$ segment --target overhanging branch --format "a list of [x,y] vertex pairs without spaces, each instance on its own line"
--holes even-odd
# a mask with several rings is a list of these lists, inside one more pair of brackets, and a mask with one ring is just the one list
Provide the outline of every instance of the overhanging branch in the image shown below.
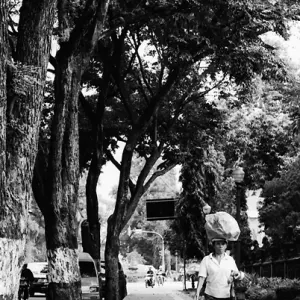
[[[109,159],[113,164],[120,172],[121,169],[121,165],[115,158],[109,150],[108,151],[107,149],[106,154]],[[131,179],[129,179],[129,188],[131,193],[133,194],[136,186],[135,185]]]
[[171,163],[165,168],[161,170],[155,172],[149,179],[145,184],[143,188],[144,191],[147,191],[153,182],[159,177],[165,174],[174,168],[177,164],[175,163]]

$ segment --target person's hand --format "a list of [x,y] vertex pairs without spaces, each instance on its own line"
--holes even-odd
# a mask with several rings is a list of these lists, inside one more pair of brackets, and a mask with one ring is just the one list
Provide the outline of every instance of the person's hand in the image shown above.
[[234,279],[236,279],[240,278],[240,272],[238,271],[232,270],[231,275]]

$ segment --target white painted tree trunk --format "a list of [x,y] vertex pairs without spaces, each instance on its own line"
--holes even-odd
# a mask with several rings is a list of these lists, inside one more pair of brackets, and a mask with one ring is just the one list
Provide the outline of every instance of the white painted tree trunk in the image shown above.
[[0,299],[6,299],[17,300],[19,284],[20,275],[24,257],[23,255],[25,246],[25,239],[21,240],[17,240],[4,238],[0,238],[0,258],[1,256],[0,265]]
[[47,250],[47,254],[49,269],[48,278],[49,282],[48,289],[47,299],[52,300],[81,300],[81,279],[79,267],[78,250],[66,247],[59,247]]
[[47,251],[48,262],[49,268],[48,278],[49,282],[56,283],[65,283],[67,284],[79,282],[80,280],[79,262],[78,257],[78,250],[66,248],[61,247],[57,249]]

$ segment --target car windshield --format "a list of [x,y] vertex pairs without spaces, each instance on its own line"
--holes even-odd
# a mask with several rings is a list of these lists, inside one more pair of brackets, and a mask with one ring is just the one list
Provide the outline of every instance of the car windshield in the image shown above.
[[93,262],[79,262],[80,271],[81,275],[82,278],[91,277],[97,277],[95,269]]

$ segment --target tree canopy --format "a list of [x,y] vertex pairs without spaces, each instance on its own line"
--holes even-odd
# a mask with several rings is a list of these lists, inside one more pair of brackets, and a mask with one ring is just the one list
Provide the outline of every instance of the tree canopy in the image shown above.
[[[108,15],[108,24],[113,24],[117,19],[122,25],[100,41],[90,69],[84,78],[88,88],[94,88],[99,94],[95,97],[82,97],[81,102],[92,128],[103,125],[103,151],[106,159],[111,160],[120,171],[120,177],[116,199],[115,210],[108,223],[108,234],[110,238],[106,246],[106,260],[111,262],[119,247],[118,236],[135,210],[141,197],[149,187],[153,180],[177,164],[183,162],[189,154],[188,145],[196,145],[205,149],[211,144],[210,139],[217,137],[216,133],[206,131],[219,125],[219,111],[204,97],[217,86],[224,100],[229,100],[229,104],[239,106],[243,95],[247,91],[252,79],[257,72],[265,79],[274,78],[282,80],[287,78],[283,62],[274,53],[272,48],[261,39],[261,34],[273,30],[286,37],[287,33],[284,20],[289,11],[268,2],[237,1],[214,1],[207,3],[193,1],[159,2],[139,3],[137,7],[134,1],[111,6]],[[130,171],[134,152],[145,158],[146,163],[134,182],[130,177]],[[232,104],[226,88],[230,84],[236,84],[238,101]],[[125,143],[121,161],[115,161],[113,154],[120,141]],[[81,152],[88,161],[92,156],[85,142]],[[149,178],[150,171],[160,156],[164,160]],[[96,132],[86,131],[84,141],[88,140]]]
[[[299,157],[289,162],[279,177],[267,182],[264,187],[262,195],[264,199],[259,210],[259,220],[264,227],[264,231],[266,235],[270,240],[269,254],[275,257],[291,256],[296,254],[296,241],[298,244],[299,238],[299,230],[300,226],[299,221],[299,215],[300,211],[299,202],[299,162],[300,164]],[[287,254],[287,248],[289,248],[289,254]]]
[[[211,140],[222,136],[224,128],[223,115],[215,104],[205,98],[215,88],[231,106],[239,106],[227,93],[228,85],[235,84],[239,102],[245,101],[253,77],[258,74],[264,79],[274,78],[281,81],[287,77],[283,62],[260,36],[271,30],[287,38],[286,20],[297,16],[297,5],[253,0],[200,1],[196,0],[162,1],[68,1],[33,1],[23,0],[21,4],[19,23],[9,14],[19,10],[18,4],[10,11],[6,1],[1,1],[0,49],[1,53],[1,111],[1,161],[4,171],[1,176],[1,242],[8,240],[14,256],[14,271],[8,285],[13,291],[17,291],[15,279],[21,263],[19,259],[24,240],[32,184],[34,195],[45,218],[47,253],[50,264],[50,298],[69,299],[70,295],[80,299],[79,270],[76,262],[77,232],[76,216],[80,168],[88,167],[86,190],[88,223],[91,236],[98,237],[99,226],[97,185],[103,163],[109,159],[120,171],[120,175],[114,212],[108,219],[108,236],[105,255],[107,263],[107,284],[109,299],[118,299],[117,260],[119,249],[119,236],[136,209],[141,198],[155,180],[178,164],[190,159],[191,149],[199,149],[204,152],[212,146],[221,151]],[[51,62],[54,75],[53,106],[44,106],[47,123],[42,122],[43,128],[49,130],[40,141],[38,155],[38,141],[48,58]],[[268,144],[277,137],[280,141],[274,151],[279,151],[281,156],[287,150],[284,144],[290,140],[275,128],[268,137]],[[135,152],[146,160],[135,181],[129,176]],[[125,143],[120,163],[113,157],[119,142]],[[52,33],[57,37],[58,47],[54,57],[50,55]],[[216,182],[207,180],[204,195],[215,190]],[[83,87],[96,90],[95,96],[87,97],[81,92]],[[61,264],[58,253],[62,253],[74,264]],[[99,260],[99,241],[95,240],[93,256]],[[278,172],[276,168],[270,170],[261,162],[261,172]],[[228,165],[238,154],[227,151]],[[273,155],[268,166],[281,160],[278,155]],[[262,138],[248,148],[259,145],[266,141]],[[262,137],[264,132],[259,128],[254,128]],[[5,225],[17,222],[15,229]],[[256,157],[263,151],[257,146]],[[6,265],[5,254],[0,264]]]

